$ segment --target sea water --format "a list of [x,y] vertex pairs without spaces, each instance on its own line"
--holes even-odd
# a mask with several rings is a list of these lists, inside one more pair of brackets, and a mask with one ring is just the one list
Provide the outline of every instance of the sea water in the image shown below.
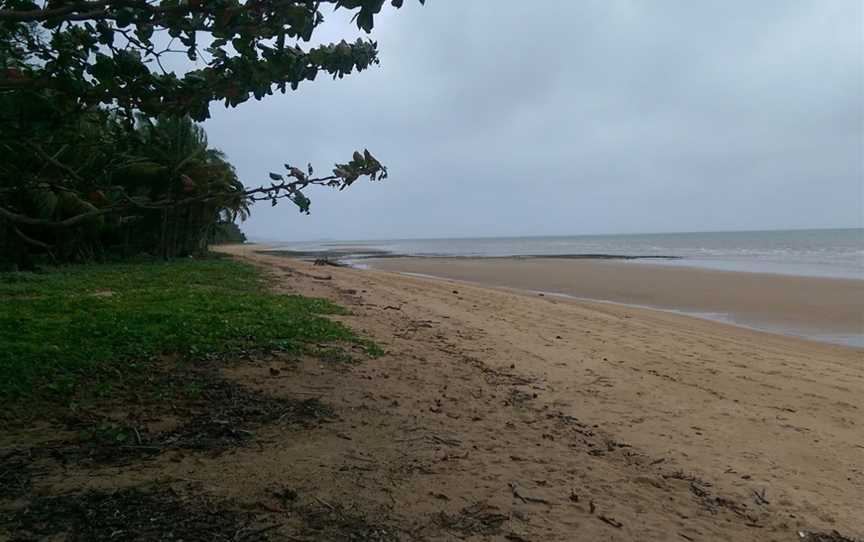
[[[611,235],[578,235],[535,237],[462,238],[452,239],[402,239],[363,241],[334,241],[285,244],[282,248],[298,250],[356,252],[355,257],[373,256],[367,251],[380,251],[380,255],[403,255],[425,257],[455,257],[562,256],[602,255],[636,257],[636,262],[697,267],[732,271],[859,279],[864,281],[864,229],[840,229],[672,233]],[[659,256],[676,258],[672,259],[651,258]]]

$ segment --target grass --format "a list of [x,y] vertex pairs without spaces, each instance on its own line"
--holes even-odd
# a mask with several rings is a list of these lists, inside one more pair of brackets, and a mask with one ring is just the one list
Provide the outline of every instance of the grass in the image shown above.
[[331,314],[344,314],[344,310],[328,301],[292,295],[279,295],[267,290],[259,270],[247,264],[217,258],[153,263],[90,265],[64,268],[42,273],[0,274],[0,398],[65,400],[83,391],[110,394],[112,387],[128,374],[147,369],[148,361],[161,354],[177,354],[192,359],[259,349],[275,349],[298,353],[311,351],[307,343],[350,343],[362,345],[370,355],[380,354],[380,347],[358,337],[345,326],[324,317]]

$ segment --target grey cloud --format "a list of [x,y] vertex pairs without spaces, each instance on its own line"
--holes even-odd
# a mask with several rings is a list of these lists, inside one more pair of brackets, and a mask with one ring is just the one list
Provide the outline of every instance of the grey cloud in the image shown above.
[[[216,113],[206,126],[212,142],[226,151],[247,184],[260,182],[283,161],[310,161],[322,168],[347,157],[356,148],[367,147],[391,168],[391,179],[384,183],[359,185],[344,193],[315,192],[311,216],[301,216],[288,207],[258,207],[244,228],[254,237],[275,239],[434,237],[806,227],[860,226],[864,220],[864,38],[861,27],[864,5],[855,0],[724,2],[593,0],[536,3],[498,0],[432,0],[423,9],[406,1],[406,9],[384,13],[373,36],[381,45],[382,66],[340,81],[319,80],[294,93]],[[357,36],[342,14],[330,16],[322,40]]]

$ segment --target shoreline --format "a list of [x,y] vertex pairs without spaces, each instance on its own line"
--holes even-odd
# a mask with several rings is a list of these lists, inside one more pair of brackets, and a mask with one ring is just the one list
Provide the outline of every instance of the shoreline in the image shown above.
[[[499,289],[521,295],[530,295],[547,296],[580,303],[590,304],[609,305],[615,307],[651,311],[697,319],[702,321],[729,326],[739,329],[786,338],[803,340],[824,345],[838,346],[858,350],[864,350],[864,338],[853,337],[851,341],[843,338],[833,340],[816,336],[797,334],[787,330],[780,329],[774,330],[763,327],[757,327],[730,320],[729,315],[695,311],[689,311],[603,299],[582,297],[551,291],[521,289],[488,285],[476,282],[466,281],[427,274],[395,271],[398,275],[423,279],[449,282],[479,287]],[[357,269],[376,270],[369,267]]]
[[473,284],[580,300],[662,311],[769,333],[860,349],[864,347],[864,280],[797,276],[708,269],[682,265],[668,266],[628,261],[547,259],[429,258],[369,259],[362,262],[372,268],[440,279],[457,280]]
[[515,261],[544,259],[551,260],[592,261],[614,261],[667,266],[735,273],[864,281],[864,268],[860,269],[849,267],[834,267],[820,268],[814,263],[698,258],[676,255],[654,254],[582,253],[519,254],[501,255],[461,255],[429,253],[405,253],[365,247],[359,250],[349,250],[344,248],[296,250],[269,247],[256,250],[260,254],[307,260],[323,259],[361,268],[367,260],[385,259],[390,260],[429,260],[444,259],[458,261]]
[[349,262],[356,260],[379,259],[406,259],[445,258],[459,260],[463,259],[494,260],[522,260],[545,259],[580,260],[624,260],[628,261],[641,260],[684,260],[682,256],[664,255],[641,255],[598,253],[533,254],[493,256],[455,256],[428,254],[420,254],[414,255],[375,249],[366,249],[355,251],[337,249],[319,250],[310,250],[264,249],[256,252],[265,255],[272,255],[300,259],[321,258]]

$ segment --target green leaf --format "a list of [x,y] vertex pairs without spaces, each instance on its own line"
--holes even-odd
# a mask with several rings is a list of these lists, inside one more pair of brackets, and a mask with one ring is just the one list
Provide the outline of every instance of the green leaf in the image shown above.
[[115,22],[119,28],[124,28],[133,22],[136,12],[133,8],[122,8],[116,11],[116,15]]
[[114,60],[106,55],[97,52],[95,63],[91,66],[90,71],[91,75],[103,82],[113,79],[115,73]]

